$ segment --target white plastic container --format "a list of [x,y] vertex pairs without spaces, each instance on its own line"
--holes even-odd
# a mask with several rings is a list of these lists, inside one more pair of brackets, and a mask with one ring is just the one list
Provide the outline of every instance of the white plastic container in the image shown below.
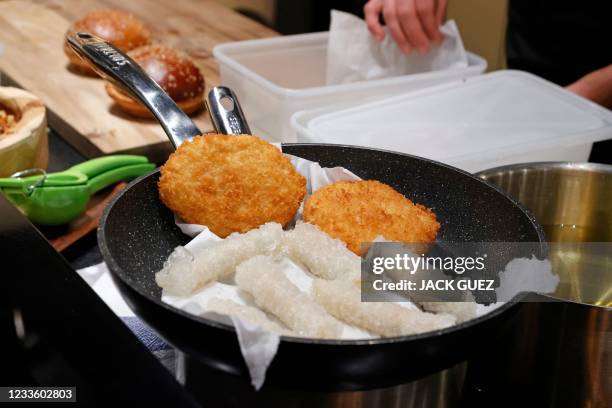
[[402,152],[435,160],[472,172],[512,163],[540,161],[587,161],[593,142],[612,138],[612,112],[541,78],[521,71],[501,71],[458,81],[347,109],[324,108],[296,113],[291,120],[299,142],[313,142],[358,145]]
[[213,50],[213,55],[217,58],[220,67],[221,83],[232,88],[237,95],[253,132],[271,141],[295,142],[295,134],[289,122],[291,115],[297,111],[339,103],[350,104],[363,103],[450,81],[478,75],[486,71],[486,60],[468,52],[469,67],[462,69],[448,70],[354,83],[325,86],[328,32],[316,33],[236,42],[217,45]]

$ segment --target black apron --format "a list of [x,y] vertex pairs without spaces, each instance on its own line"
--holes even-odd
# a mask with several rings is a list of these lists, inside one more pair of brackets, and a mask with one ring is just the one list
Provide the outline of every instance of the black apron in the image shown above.
[[[612,63],[612,0],[510,0],[507,36],[506,39],[508,68],[530,72],[565,87],[591,72],[607,66]],[[590,161],[605,163],[612,163],[612,141],[596,142],[591,153]]]
[[507,60],[509,68],[528,71],[563,86],[568,85],[590,72],[606,66],[612,63],[612,1],[608,0],[510,0],[507,37]]

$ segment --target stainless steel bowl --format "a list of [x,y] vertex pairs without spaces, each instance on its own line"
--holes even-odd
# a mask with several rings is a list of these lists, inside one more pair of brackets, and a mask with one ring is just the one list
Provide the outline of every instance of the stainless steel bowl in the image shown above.
[[548,241],[557,243],[592,242],[605,242],[611,244],[591,245],[553,245],[550,257],[553,267],[561,276],[561,283],[557,291],[553,296],[563,300],[608,307],[612,306],[612,250],[608,251],[612,246],[612,166],[590,163],[529,163],[500,167],[482,172],[478,175],[515,198],[531,211],[544,230]]
[[[498,379],[507,382],[508,389],[524,388],[524,392],[533,392],[534,398],[529,401],[558,406],[603,407],[612,402],[612,251],[612,224],[612,166],[589,163],[571,163],[546,162],[510,165],[483,171],[476,174],[508,194],[528,208],[543,227],[549,241],[564,244],[551,246],[550,259],[554,270],[560,274],[561,284],[552,297],[564,302],[524,304],[516,328],[503,347],[508,354],[505,378]],[[602,244],[571,244],[585,242]]]

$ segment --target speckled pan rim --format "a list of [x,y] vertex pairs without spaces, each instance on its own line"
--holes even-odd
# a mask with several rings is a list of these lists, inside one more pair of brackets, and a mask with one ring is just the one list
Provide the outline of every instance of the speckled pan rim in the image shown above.
[[[124,277],[128,275],[117,265],[108,248],[104,228],[107,219],[115,204],[132,188],[146,178],[155,177],[159,172],[159,168],[148,174],[137,178],[128,184],[128,186],[116,195],[105,208],[101,218],[97,232],[98,243],[104,260],[114,278],[119,279],[122,283],[141,296],[157,305],[192,321],[216,328],[235,333],[234,326],[194,315],[163,302],[160,298],[153,298],[151,294],[132,284]],[[447,328],[414,335],[357,340],[336,340],[281,336],[283,342],[307,344],[343,346],[357,346],[387,344],[415,341],[441,336],[448,335],[484,322],[508,311],[525,297],[526,293],[519,293],[514,298],[503,305],[481,316]],[[460,169],[435,161],[403,153],[365,147],[336,144],[285,143],[281,146],[296,147],[306,147],[310,146],[343,148],[365,150],[375,152],[388,153],[426,162],[452,170],[479,182],[498,193],[521,211],[527,218],[537,233],[540,243],[543,247],[541,252],[546,253],[545,236],[542,228],[533,217],[521,204],[493,185],[482,179]]]

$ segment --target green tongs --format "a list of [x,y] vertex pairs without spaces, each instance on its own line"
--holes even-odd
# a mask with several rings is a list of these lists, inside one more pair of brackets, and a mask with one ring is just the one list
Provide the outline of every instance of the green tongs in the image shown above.
[[60,225],[71,221],[80,215],[85,209],[91,195],[104,188],[124,179],[136,177],[146,174],[155,168],[154,163],[149,163],[147,157],[134,155],[111,155],[87,161],[74,166],[64,171],[55,173],[46,173],[41,169],[31,169],[16,173],[7,178],[0,178],[0,190],[33,222],[40,225]]

